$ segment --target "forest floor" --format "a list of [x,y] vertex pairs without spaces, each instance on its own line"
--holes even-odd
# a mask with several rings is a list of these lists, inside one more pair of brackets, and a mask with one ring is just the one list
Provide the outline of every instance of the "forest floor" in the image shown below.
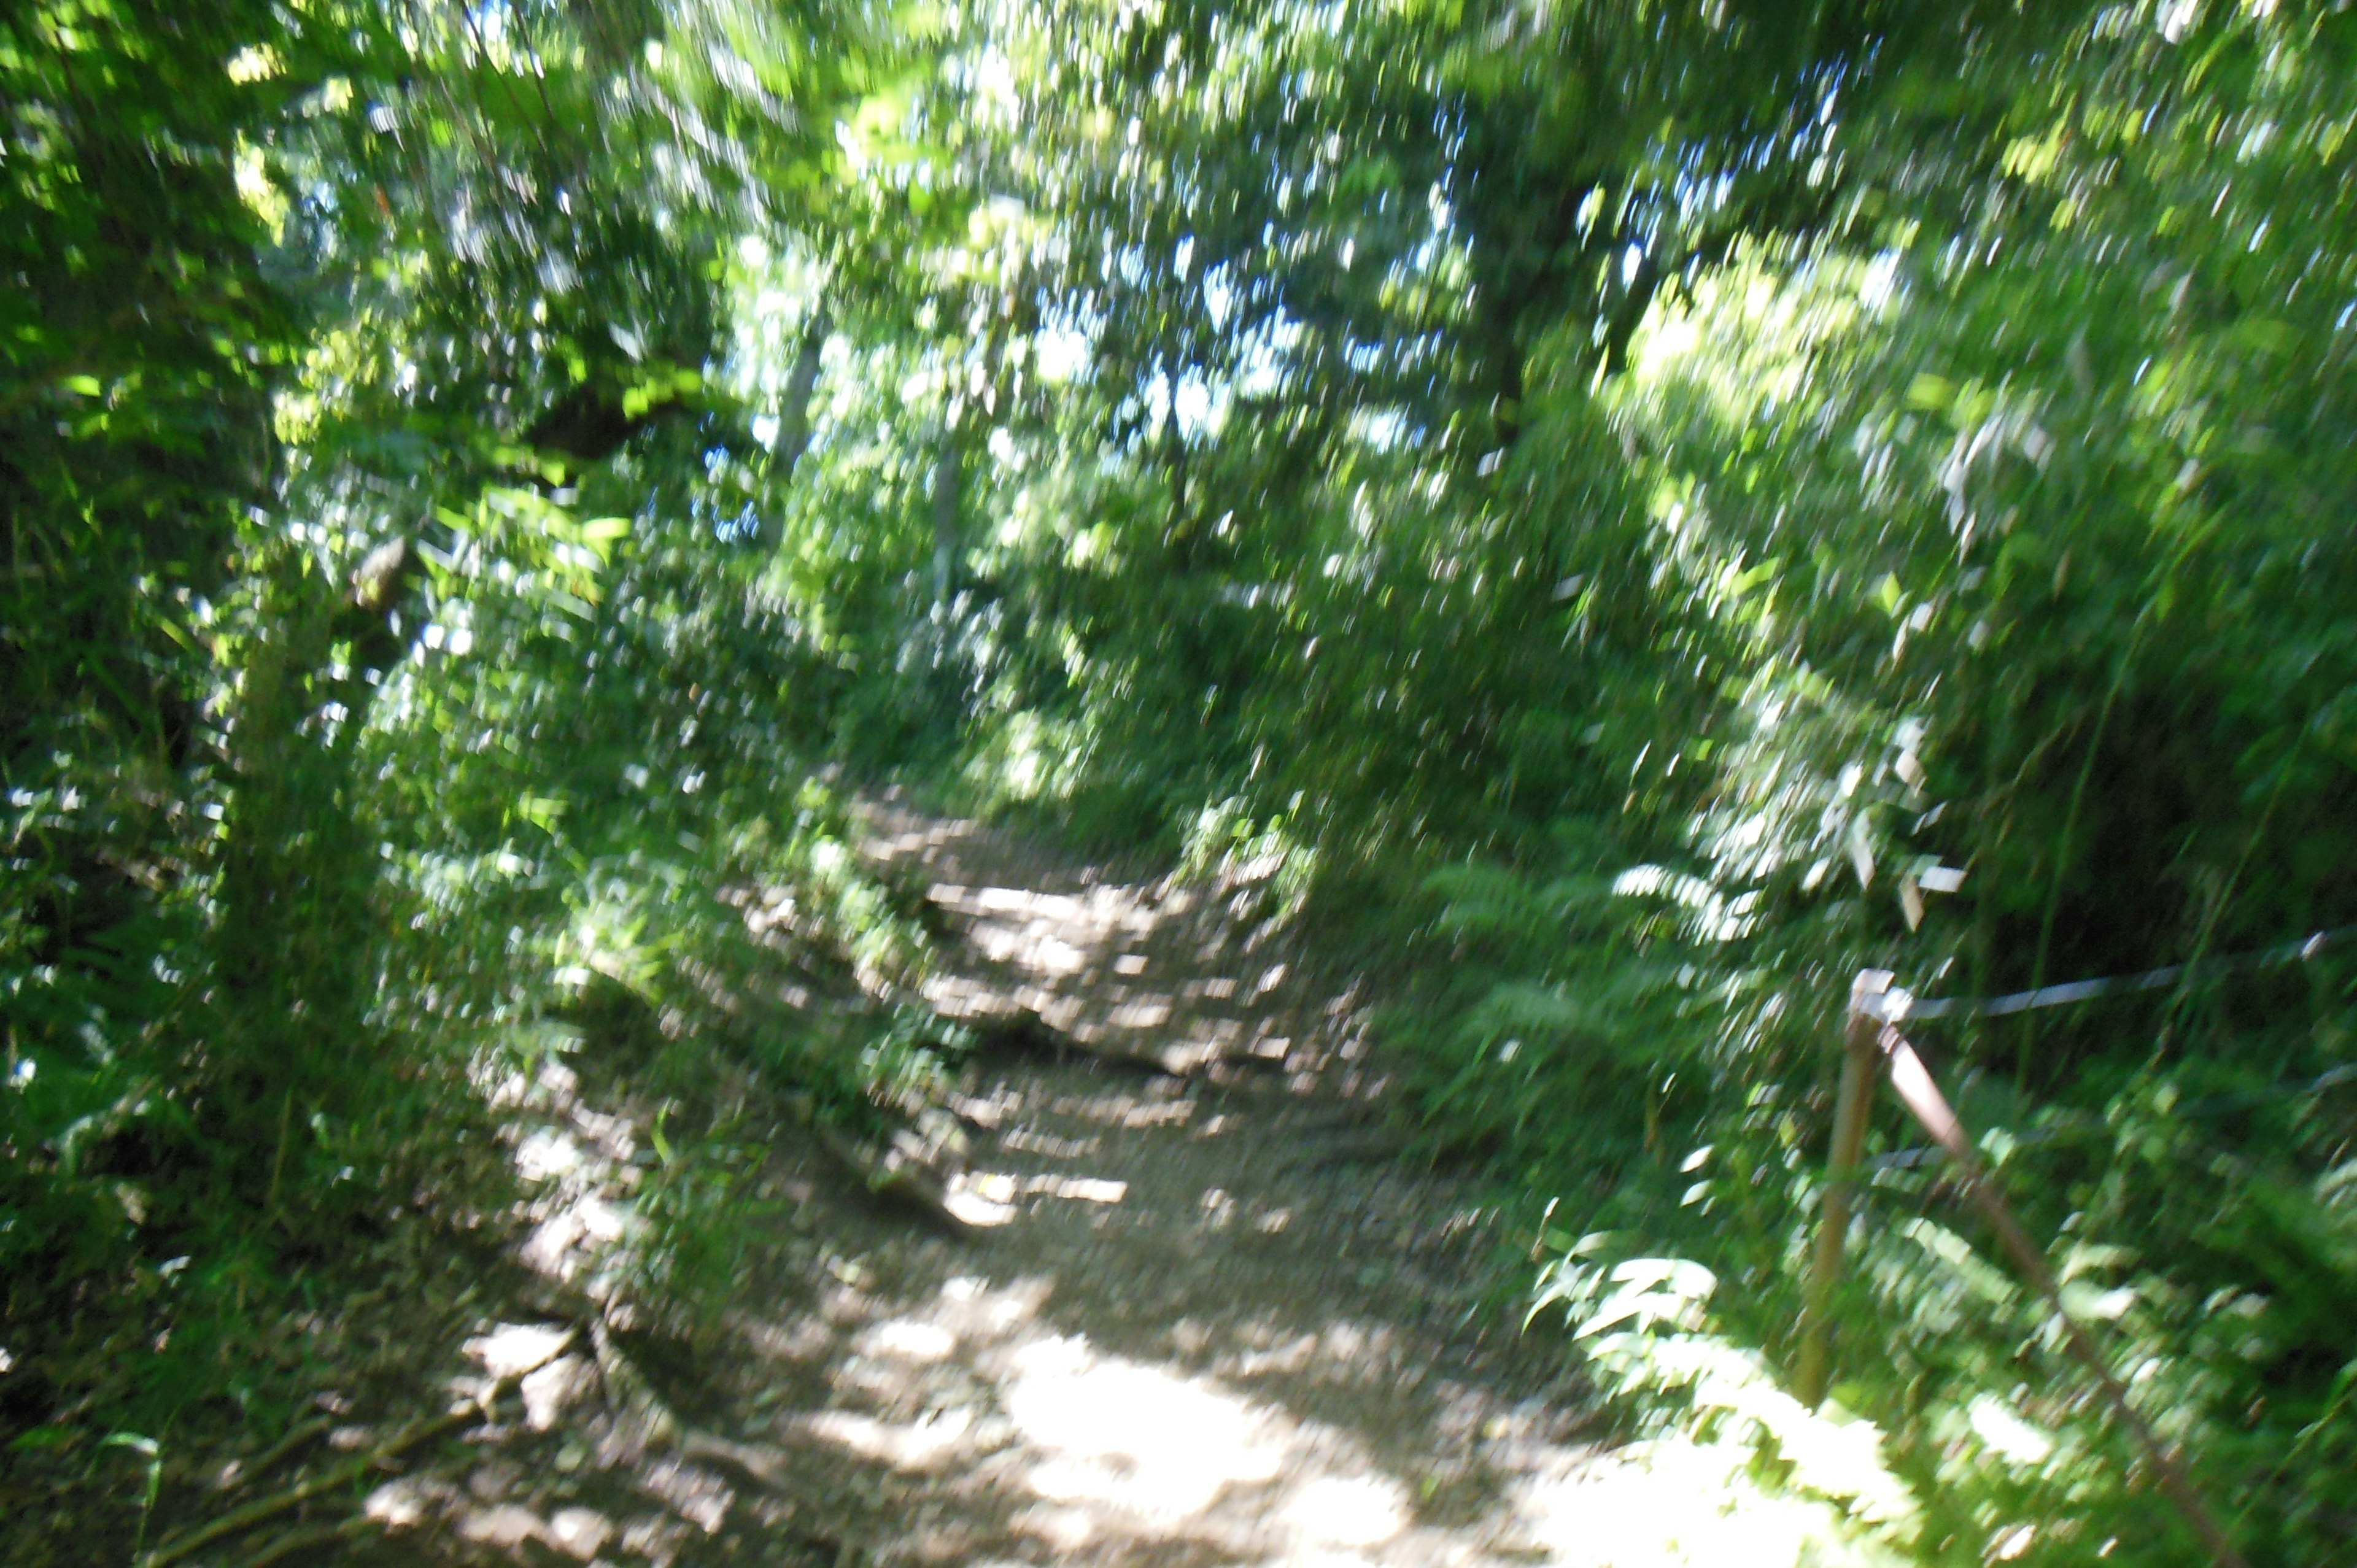
[[[361,1518],[288,1532],[248,1560],[640,1563],[1245,1564],[1781,1564],[1826,1561],[1824,1509],[1746,1485],[1736,1446],[1611,1445],[1559,1329],[1519,1330],[1526,1273],[1480,1187],[1402,1158],[1360,996],[1275,936],[1251,871],[1210,884],[1121,874],[979,824],[920,815],[886,799],[866,808],[866,854],[936,906],[942,939],[926,997],[984,1036],[924,1165],[942,1179],[921,1206],[877,1197],[815,1139],[781,1135],[753,1178],[726,1307],[699,1333],[667,1337],[593,1299],[602,1256],[628,1238],[624,1197],[646,1170],[651,1118],[559,1064],[493,1094],[533,1199],[510,1229],[544,1310],[485,1326],[468,1347],[475,1379],[449,1382],[493,1417],[453,1415],[436,1450],[382,1458]],[[363,1456],[403,1423],[390,1418],[336,1444]]]
[[1520,1337],[1496,1276],[1497,1225],[1474,1187],[1405,1165],[1379,1111],[1384,1081],[1369,1059],[1361,1008],[1267,939],[1254,885],[1129,880],[1002,832],[885,808],[872,815],[871,854],[921,883],[957,931],[927,988],[935,1007],[1023,1047],[986,1057],[957,1107],[973,1131],[952,1202],[978,1224],[971,1239],[882,1235],[828,1312],[841,1324],[822,1410],[801,1422],[894,1500],[892,1523],[866,1543],[914,1560],[1128,1563],[1528,1562],[1554,1557],[1592,1409],[1566,1379],[1562,1344]]
[[888,1212],[839,1210],[816,1223],[830,1240],[831,1286],[787,1314],[747,1313],[734,1423],[791,1480],[781,1520],[868,1563],[1192,1564],[1781,1563],[1805,1558],[1824,1515],[1738,1482],[1729,1449],[1602,1447],[1602,1421],[1559,1332],[1520,1333],[1523,1272],[1480,1187],[1402,1160],[1359,992],[1275,937],[1254,868],[1209,883],[1125,874],[981,824],[920,815],[888,799],[868,805],[866,854],[902,884],[922,886],[948,930],[926,999],[992,1040],[953,1103],[966,1128],[948,1199],[971,1228],[948,1235]]

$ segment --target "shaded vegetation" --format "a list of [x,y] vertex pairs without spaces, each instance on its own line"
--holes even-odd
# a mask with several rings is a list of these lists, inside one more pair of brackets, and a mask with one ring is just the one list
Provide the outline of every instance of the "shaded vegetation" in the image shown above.
[[[643,1101],[690,1103],[709,1060],[765,1087],[759,1115],[682,1109],[679,1176],[647,1187],[640,1296],[685,1311],[726,1293],[727,1148],[796,1115],[879,1136],[937,1094],[956,1038],[896,1002],[924,956],[911,902],[859,865],[842,780],[899,777],[978,808],[1206,866],[1265,862],[1285,908],[1392,974],[1381,1034],[1426,1152],[1485,1164],[1527,1211],[1547,1300],[1631,1421],[1752,1432],[1767,1472],[1855,1501],[1860,1531],[1926,1562],[2201,1561],[1910,1122],[1883,1110],[1837,1320],[1835,1404],[1878,1431],[1882,1482],[1808,1457],[1823,1425],[1744,1397],[1790,1367],[1849,977],[1879,967],[1921,995],[1985,995],[2268,946],[2356,921],[2357,562],[2351,555],[2357,24],[2325,5],[1785,4],[980,5],[933,11],[751,0],[491,5],[39,0],[0,19],[0,746],[10,844],[0,883],[0,1437],[63,1501],[144,1533],[135,1454],[281,1422],[305,1369],[271,1364],[281,1321],[439,1246],[505,1182],[484,1086],[562,1055]],[[2357,1104],[2345,952],[2093,1004],[1915,1030],[2083,1316],[2255,1563],[2341,1561],[2357,1525],[2336,1494],[2357,1452]]]

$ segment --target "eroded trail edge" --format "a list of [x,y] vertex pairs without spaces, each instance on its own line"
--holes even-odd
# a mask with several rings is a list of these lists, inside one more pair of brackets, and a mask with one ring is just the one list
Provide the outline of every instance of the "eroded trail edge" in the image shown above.
[[959,1107],[970,1125],[965,1190],[983,1223],[972,1240],[888,1236],[828,1303],[831,1407],[802,1423],[911,1509],[906,1526],[866,1546],[913,1559],[1131,1563],[1526,1561],[1550,1555],[1544,1491],[1577,1468],[1579,1403],[1550,1383],[1561,1354],[1520,1341],[1480,1289],[1492,1227],[1470,1189],[1406,1170],[1372,1108],[1382,1090],[1352,993],[1322,992],[1271,938],[1252,875],[1204,884],[1124,879],[977,824],[929,819],[886,803],[871,814],[870,854],[927,891],[954,933],[926,993],[943,1014],[1022,1041],[1019,1051],[986,1053]]
[[[404,1541],[411,1523],[443,1519],[460,1556],[541,1555],[620,1563],[1612,1564],[1801,1562],[1822,1534],[1822,1512],[1733,1482],[1748,1450],[1674,1444],[1612,1448],[1558,1332],[1523,1334],[1508,1232],[1475,1187],[1404,1160],[1381,1110],[1387,1083],[1355,990],[1286,946],[1255,867],[1201,881],[1125,875],[977,823],[928,817],[886,798],[865,808],[863,854],[934,906],[940,950],[922,983],[927,1003],[982,1038],[929,1153],[954,1225],[849,1183],[821,1139],[782,1135],[746,1187],[761,1209],[717,1343],[672,1347],[606,1312],[495,1331],[473,1348],[488,1376],[520,1379],[522,1427],[484,1430],[473,1471],[387,1483],[368,1511]],[[594,1279],[599,1237],[623,1233],[611,1184],[635,1159],[632,1123],[589,1111],[571,1073],[554,1069],[513,1092],[545,1125],[516,1151],[544,1191],[522,1262],[570,1291]]]

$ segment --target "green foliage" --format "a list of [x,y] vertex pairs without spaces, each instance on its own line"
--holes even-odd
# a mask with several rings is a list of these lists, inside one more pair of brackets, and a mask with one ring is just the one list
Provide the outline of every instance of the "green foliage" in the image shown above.
[[[1274,5],[1089,12],[1008,5],[960,21],[942,81],[907,106],[917,168],[965,206],[969,229],[915,269],[917,338],[857,342],[821,478],[840,497],[788,521],[802,615],[833,620],[859,713],[921,705],[923,743],[886,753],[1080,832],[1243,860],[1279,853],[1337,898],[1418,885],[1423,963],[1393,994],[1387,1031],[1428,1144],[1486,1155],[1528,1192],[1713,1270],[1711,1333],[1772,1365],[1790,1353],[1798,1261],[1818,1197],[1832,1040],[1850,974],[1887,967],[1917,992],[1987,993],[2263,945],[2351,919],[2341,737],[2353,598],[2338,516],[2349,493],[2348,31],[2340,16],[2271,7],[1569,6],[1536,12]],[[2339,972],[2324,965],[2069,1014],[1930,1030],[1924,1042],[2041,1237],[2055,1238],[2141,1392],[2258,1558],[2345,1556],[2319,1456],[2345,1440],[2344,1352],[2315,1334],[2352,1286],[2333,1246],[2350,1132]],[[1925,1501],[1921,1553],[2070,1561],[2103,1545],[2153,1562],[2194,1550],[2131,1490],[2122,1441],[1902,1123],[1885,1113],[1858,1281],[1841,1303],[1844,1392]]]
[[[272,1424],[310,1369],[273,1363],[285,1317],[503,1190],[481,1093],[488,1064],[533,1053],[602,973],[667,1023],[850,1118],[901,1088],[861,1062],[876,1032],[852,975],[900,976],[920,960],[920,939],[892,896],[858,873],[838,800],[813,779],[830,673],[738,539],[780,488],[730,359],[726,258],[741,241],[820,219],[843,172],[832,118],[912,57],[868,16],[823,7],[198,5],[59,0],[0,18],[0,760],[8,811],[0,906],[7,1083],[0,1091],[0,1441],[67,1474],[113,1428],[177,1460],[181,1434]],[[798,965],[839,1019],[746,1000]],[[807,917],[759,940],[743,905],[790,889]],[[651,1215],[709,1203],[708,1182],[651,1190]],[[11,1557],[43,1540],[43,1515],[14,1508]]]
[[[1360,934],[1409,950],[1384,1017],[1406,1109],[1431,1151],[1479,1156],[1564,1221],[1546,1289],[1593,1325],[1620,1288],[1676,1299],[1597,1328],[1599,1377],[1697,1425],[1749,1423],[1774,1466],[1823,1433],[1765,1396],[1792,1344],[1841,998],[1864,966],[1923,993],[1987,993],[2241,950],[2349,921],[2357,605],[2350,549],[2352,33],[2338,11],[2259,5],[1075,5],[1019,0],[931,15],[781,0],[466,7],[46,0],[0,19],[0,751],[10,846],[0,876],[8,1086],[0,1092],[0,1350],[49,1381],[0,1372],[0,1412],[42,1453],[218,1414],[263,1315],[425,1193],[481,1128],[481,1071],[582,1031],[567,1058],[655,1110],[671,1155],[643,1188],[648,1294],[692,1296],[726,1276],[747,1150],[782,1106],[874,1130],[920,1109],[963,1042],[871,1003],[923,962],[909,900],[860,872],[823,763],[888,774],[1211,870],[1253,864],[1284,916],[1394,901]],[[2255,1562],[2347,1557],[2330,1484],[2352,1458],[2351,1007],[2329,961],[2091,1008],[1921,1031],[2008,1190]],[[1893,1540],[1929,1560],[2186,1559],[2042,1316],[1889,1112],[1839,1315],[1840,1393],[1921,1504]]]
[[[1634,760],[1626,858],[1690,856],[1675,943],[1633,907],[1621,918],[1640,961],[1687,964],[1678,1025],[1615,1009],[1684,1090],[1636,1161],[1632,1097],[1594,1095],[1589,1058],[1531,1086],[1493,1057],[1470,1081],[1620,1130],[1619,1138],[1522,1134],[1511,1147],[1549,1148],[1566,1203],[1707,1263],[1724,1281],[1713,1325],[1732,1341],[1790,1353],[1841,990],[1858,967],[1890,967],[1919,991],[1987,993],[2266,943],[2348,918],[2337,854],[2346,777],[2325,758],[2352,598],[2342,553],[2312,506],[2350,487],[2341,395],[2348,275],[2337,179],[2318,158],[2347,113],[2332,28],[2243,17],[2182,41],[2107,14],[2062,41],[2070,66],[2025,96],[2018,59],[1998,48],[1949,90],[1951,107],[1985,95],[2001,156],[1860,127],[1847,145],[1879,248],[1861,254],[1755,240],[1647,321],[1625,376],[1599,389],[1653,493],[1647,562],[1657,659],[1677,670]],[[2347,1308],[2357,1277],[2332,1257],[2350,1122],[2341,979],[2333,965],[2072,1015],[1923,1029],[1971,1125],[2140,1396],[2256,1559],[2316,1562],[2346,1552],[2309,1457],[2341,1427],[2346,1349],[2318,1326]],[[2196,1549],[2122,1483],[2135,1463],[2030,1293],[2008,1277],[1907,1122],[1885,1113],[1867,1144],[1878,1165],[1839,1320],[1844,1402],[1886,1429],[1893,1465],[1927,1499],[1926,1551],[2071,1562],[2109,1541],[2140,1562],[2191,1557]],[[1560,858],[1539,854],[1499,889],[1450,886],[1437,940],[1542,893]],[[1527,1013],[1531,985],[1561,961],[1529,956],[1459,1019]],[[2278,201],[2291,181],[2314,193],[2259,214],[2234,205],[2252,166]],[[2295,209],[2315,219],[2276,261],[2271,240]],[[1588,418],[1581,349],[1560,394]]]

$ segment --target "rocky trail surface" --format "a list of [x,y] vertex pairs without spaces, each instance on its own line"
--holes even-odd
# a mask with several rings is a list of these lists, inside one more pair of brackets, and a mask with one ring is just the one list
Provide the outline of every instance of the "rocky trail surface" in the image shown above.
[[[863,1189],[813,1142],[784,1139],[747,1189],[763,1208],[755,1247],[731,1262],[735,1305],[720,1330],[684,1350],[594,1307],[496,1328],[471,1348],[486,1379],[505,1378],[507,1418],[468,1434],[479,1458],[383,1483],[368,1500],[390,1558],[606,1563],[1265,1565],[1793,1563],[1807,1528],[1727,1480],[1725,1455],[1597,1449],[1601,1427],[1557,1333],[1521,1334],[1500,1228],[1474,1188],[1399,1159],[1357,1000],[1272,938],[1253,870],[1207,884],[1122,875],[978,824],[921,816],[888,799],[868,805],[866,854],[935,907],[942,940],[926,1000],[985,1039],[923,1159],[931,1212]],[[524,1263],[576,1294],[626,1226],[613,1215],[645,1130],[589,1110],[578,1080],[559,1066],[511,1095],[541,1129],[517,1135],[518,1164],[541,1185]]]
[[927,993],[942,1013],[1016,1036],[1022,1049],[987,1054],[958,1108],[968,1122],[963,1239],[909,1234],[886,1239],[823,1310],[833,1322],[825,1409],[800,1417],[803,1431],[833,1446],[845,1483],[894,1498],[895,1523],[866,1549],[906,1560],[1128,1563],[1528,1562],[1551,1557],[1536,1492],[1569,1476],[1582,1406],[1553,1383],[1562,1349],[1523,1340],[1480,1284],[1497,1237],[1472,1190],[1402,1165],[1374,1107],[1383,1088],[1350,994],[1330,994],[1261,940],[1255,885],[1125,881],[973,823],[935,822],[886,807],[875,814],[871,853],[921,882],[957,935]]

